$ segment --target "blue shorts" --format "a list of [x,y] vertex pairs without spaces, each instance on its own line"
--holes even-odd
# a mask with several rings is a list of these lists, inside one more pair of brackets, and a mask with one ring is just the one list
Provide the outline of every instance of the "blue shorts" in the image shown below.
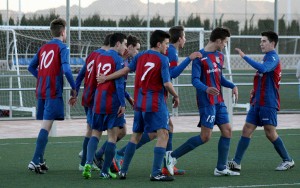
[[91,107],[84,107],[85,112],[87,119],[87,123],[91,128],[92,123],[93,113],[93,108]]
[[148,112],[134,111],[134,117],[133,128],[133,132],[138,133],[144,132],[145,133],[150,133],[155,132],[160,129],[165,129],[169,130],[169,114],[167,110],[163,110],[165,111],[155,112]]
[[198,109],[199,111],[200,116],[200,120],[198,126],[199,128],[202,125],[208,128],[213,129],[213,126],[216,125],[220,125],[224,124],[229,123],[229,117],[228,113],[227,108],[224,103],[219,103],[221,104],[217,104],[204,107]]
[[126,123],[125,115],[124,113],[121,117],[117,117],[115,121],[114,126],[115,127],[123,128]]
[[266,107],[258,106],[251,106],[250,109],[247,114],[246,121],[248,123],[249,123],[253,124],[257,126],[272,125],[276,127],[277,125],[277,109],[275,108]]
[[38,99],[37,102],[37,110],[36,119],[39,120],[64,120],[64,105],[63,98],[56,98],[54,99]]
[[94,129],[100,131],[106,131],[107,129],[111,129],[115,127],[118,127],[123,128],[125,123],[125,120],[124,115],[120,117],[117,117],[117,114],[98,114],[94,113],[93,115],[92,124],[92,129]]

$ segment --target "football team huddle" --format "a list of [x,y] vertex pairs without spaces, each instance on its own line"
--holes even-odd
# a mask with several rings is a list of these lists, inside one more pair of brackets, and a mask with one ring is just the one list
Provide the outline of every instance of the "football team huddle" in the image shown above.
[[[36,91],[37,105],[37,120],[43,120],[41,128],[37,138],[35,151],[33,157],[28,166],[29,170],[39,174],[45,174],[49,169],[44,160],[44,153],[48,140],[48,136],[54,120],[64,120],[63,83],[64,74],[71,87],[71,95],[69,101],[70,106],[76,105],[81,84],[84,79],[84,86],[81,103],[85,110],[87,121],[87,127],[82,146],[82,150],[79,154],[80,158],[79,170],[84,178],[91,178],[93,171],[100,171],[100,179],[126,179],[130,164],[136,150],[157,137],[150,177],[150,181],[174,181],[174,175],[183,175],[186,171],[176,167],[177,159],[210,140],[214,125],[218,126],[221,134],[218,143],[218,155],[216,167],[212,173],[216,176],[240,176],[242,158],[250,143],[251,137],[257,126],[263,126],[266,135],[283,161],[274,170],[285,171],[295,166],[294,161],[288,153],[282,140],[276,131],[277,121],[277,112],[280,108],[279,91],[279,84],[281,72],[280,60],[275,50],[278,40],[278,35],[272,31],[262,31],[260,44],[261,50],[265,55],[262,62],[256,62],[250,58],[239,48],[235,49],[241,57],[257,71],[253,80],[253,88],[250,92],[251,107],[247,114],[246,120],[233,160],[228,160],[229,149],[232,132],[227,109],[222,94],[222,87],[230,88],[234,97],[238,101],[238,89],[236,85],[225,78],[222,72],[224,64],[224,55],[222,51],[226,46],[231,32],[226,28],[218,27],[212,30],[209,41],[204,48],[192,53],[179,63],[178,56],[178,51],[184,47],[186,41],[184,26],[172,26],[168,32],[160,30],[154,30],[150,37],[150,49],[140,52],[141,42],[138,37],[117,32],[106,35],[102,47],[89,54],[75,81],[69,63],[69,48],[65,45],[66,35],[66,21],[60,17],[51,21],[50,28],[53,39],[41,47],[29,65],[28,69],[37,79]],[[192,76],[191,81],[196,90],[196,97],[200,119],[198,126],[200,130],[199,134],[190,138],[177,148],[173,149],[173,125],[167,106],[168,97],[171,96],[173,108],[178,107],[180,100],[172,84],[172,80],[178,77],[191,62],[192,64]],[[134,110],[134,117],[131,137],[127,145],[120,149],[116,149],[116,143],[126,135],[125,98]],[[127,75],[131,72],[135,73],[133,98],[126,90]],[[101,147],[97,150],[103,131],[107,131],[107,139]]]

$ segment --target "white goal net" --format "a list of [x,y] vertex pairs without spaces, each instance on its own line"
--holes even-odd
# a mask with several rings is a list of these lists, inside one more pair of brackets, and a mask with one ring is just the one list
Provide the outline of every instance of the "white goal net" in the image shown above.
[[[7,26],[0,26],[0,38],[1,36],[0,52],[0,110],[9,110],[10,117],[32,117],[35,112],[35,108],[36,102],[34,94],[36,79],[28,73],[27,68],[31,60],[40,47],[52,38],[50,34],[49,27]],[[149,40],[151,31],[158,29],[168,31],[168,28],[135,28],[105,27],[70,27],[70,63],[75,77],[82,66],[87,55],[96,49],[100,48],[106,35],[115,32],[121,32],[127,35],[134,35],[140,39],[141,43],[141,50],[145,50],[149,48]],[[182,86],[176,88],[181,96],[181,106],[172,113],[186,114],[197,114],[197,109],[195,102],[195,90],[191,87],[190,76],[191,66],[189,66],[182,76],[175,83]],[[179,56],[181,60],[192,52],[197,51],[202,48],[209,38],[209,32],[201,28],[185,28],[186,38],[187,40],[184,48],[179,51]],[[74,108],[66,108],[66,116],[71,117],[80,117],[85,115],[80,100]],[[131,75],[128,80],[128,93],[133,94],[133,80],[134,75]],[[127,107],[127,114],[133,114],[131,109]],[[172,112],[171,103],[169,106],[170,112]],[[67,107],[67,101],[65,96],[65,102]],[[183,86],[188,84],[189,87]]]

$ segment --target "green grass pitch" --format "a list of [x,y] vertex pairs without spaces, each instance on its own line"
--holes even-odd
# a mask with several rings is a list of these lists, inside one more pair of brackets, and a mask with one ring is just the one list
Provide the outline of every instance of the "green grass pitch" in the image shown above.
[[[273,146],[266,138],[263,131],[256,131],[242,162],[242,167],[241,176],[233,177],[214,177],[213,172],[216,165],[217,157],[217,144],[220,133],[214,132],[212,138],[208,143],[197,148],[179,159],[176,166],[186,170],[186,174],[182,176],[176,176],[175,182],[151,182],[149,179],[153,157],[153,148],[155,141],[149,143],[138,149],[132,161],[126,180],[101,180],[98,176],[98,172],[93,172],[91,179],[87,180],[83,178],[78,170],[79,159],[78,154],[81,149],[83,137],[62,137],[50,138],[46,149],[45,158],[50,169],[47,174],[39,175],[28,171],[27,166],[34,152],[36,139],[0,139],[0,187],[52,187],[144,187],[230,187],[288,187],[286,186],[300,187],[300,169],[297,164],[300,164],[300,129],[293,129],[289,130],[278,130],[279,134],[283,140],[290,154],[293,158],[296,164],[295,168],[284,172],[273,171],[281,161]],[[173,149],[175,149],[189,138],[199,133],[176,133],[173,137]],[[241,131],[234,131],[231,143],[229,158],[233,157],[234,153]],[[120,148],[128,142],[130,136],[126,136],[123,140],[118,143],[116,147]],[[101,140],[98,147],[102,144],[106,137],[105,135]]]

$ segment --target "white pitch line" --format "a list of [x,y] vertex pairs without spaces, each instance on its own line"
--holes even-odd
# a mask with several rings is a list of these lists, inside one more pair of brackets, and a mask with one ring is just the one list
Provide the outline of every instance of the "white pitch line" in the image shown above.
[[285,183],[281,184],[274,184],[258,185],[247,185],[233,186],[229,186],[213,187],[209,187],[212,188],[240,188],[255,187],[270,187],[285,186],[299,186],[300,184],[300,183]]
[[[0,143],[0,146],[11,145],[21,145],[36,144],[35,142],[29,143],[12,143],[6,142],[8,143]],[[65,142],[47,142],[50,144],[58,144],[75,143],[81,143],[81,141],[67,141]],[[280,136],[282,137],[283,136],[300,136],[300,134],[281,134]],[[177,137],[173,137],[173,140],[185,140],[188,138]],[[128,139],[123,139],[119,141],[123,142],[127,142],[130,140]],[[265,134],[261,134],[263,135],[252,136],[255,137],[265,137]],[[217,136],[212,136],[211,139],[218,138],[220,137],[216,135]],[[103,139],[99,140],[102,141],[103,141]],[[237,136],[235,137],[239,137],[241,136]],[[1,138],[0,140],[1,142]]]

